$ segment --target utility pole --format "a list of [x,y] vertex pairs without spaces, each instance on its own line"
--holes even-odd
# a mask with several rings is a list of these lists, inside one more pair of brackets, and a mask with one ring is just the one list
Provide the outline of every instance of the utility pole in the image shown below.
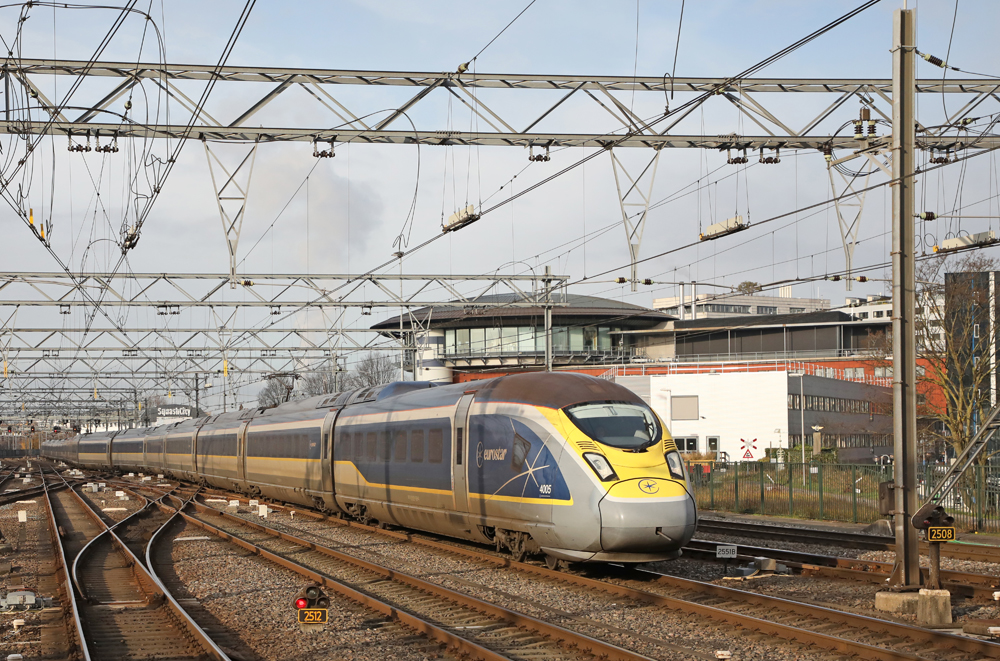
[[547,265],[545,268],[545,274],[543,281],[545,288],[544,322],[545,330],[545,368],[547,372],[551,372],[553,367],[552,326],[551,289],[551,284],[552,280],[551,267]]
[[918,507],[916,485],[917,469],[915,287],[914,153],[915,141],[915,50],[916,46],[915,9],[894,11],[893,58],[892,200],[893,204],[892,258],[893,268],[893,348],[894,511],[896,561],[891,583],[896,586],[915,587],[921,584],[917,532],[910,520]]
[[200,417],[199,392],[199,382],[200,380],[198,372],[194,372],[194,377],[195,404],[195,411],[192,417],[196,418]]

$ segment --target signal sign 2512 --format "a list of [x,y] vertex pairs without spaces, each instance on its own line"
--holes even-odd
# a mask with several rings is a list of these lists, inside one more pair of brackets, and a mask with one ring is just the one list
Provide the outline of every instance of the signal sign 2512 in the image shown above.
[[328,609],[307,609],[299,609],[297,612],[298,622],[304,624],[325,624],[328,620]]

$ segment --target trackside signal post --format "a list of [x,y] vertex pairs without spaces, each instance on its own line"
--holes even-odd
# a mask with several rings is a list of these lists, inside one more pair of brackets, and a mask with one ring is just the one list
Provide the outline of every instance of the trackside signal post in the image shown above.
[[915,50],[916,46],[915,9],[894,11],[893,58],[892,202],[893,206],[892,254],[893,302],[893,387],[894,475],[893,490],[896,561],[891,584],[898,587],[918,587],[921,583],[918,548],[918,531],[910,522],[918,507],[916,484],[917,470],[915,287],[914,148],[915,144]]
[[296,617],[300,630],[306,633],[314,632],[322,630],[328,621],[328,610],[330,606],[330,600],[318,585],[310,585],[298,592],[293,603],[296,613]]

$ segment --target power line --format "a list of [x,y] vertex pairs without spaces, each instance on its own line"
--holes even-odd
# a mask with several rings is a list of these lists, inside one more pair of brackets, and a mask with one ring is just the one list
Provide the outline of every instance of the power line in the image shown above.
[[531,2],[519,13],[492,39],[472,58],[463,66],[467,68],[469,64],[476,61],[479,56],[491,45],[522,15],[538,0],[531,0]]

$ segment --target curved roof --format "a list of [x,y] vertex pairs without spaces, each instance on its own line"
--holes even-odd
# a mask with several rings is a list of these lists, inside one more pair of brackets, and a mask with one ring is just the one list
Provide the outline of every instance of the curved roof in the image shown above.
[[[470,300],[466,307],[426,307],[413,311],[412,317],[423,322],[430,316],[431,327],[440,328],[475,326],[494,326],[499,319],[514,324],[518,319],[539,318],[544,317],[544,309],[541,305],[528,307],[480,307],[485,305],[496,306],[522,301],[523,297],[513,293],[480,296]],[[591,296],[557,292],[552,294],[552,314],[554,320],[571,318],[579,321],[583,318],[617,320],[621,326],[646,327],[676,318],[662,312],[625,302]],[[371,326],[375,330],[398,331],[400,326],[399,315]],[[403,316],[403,328],[407,330],[410,326],[410,315]]]

